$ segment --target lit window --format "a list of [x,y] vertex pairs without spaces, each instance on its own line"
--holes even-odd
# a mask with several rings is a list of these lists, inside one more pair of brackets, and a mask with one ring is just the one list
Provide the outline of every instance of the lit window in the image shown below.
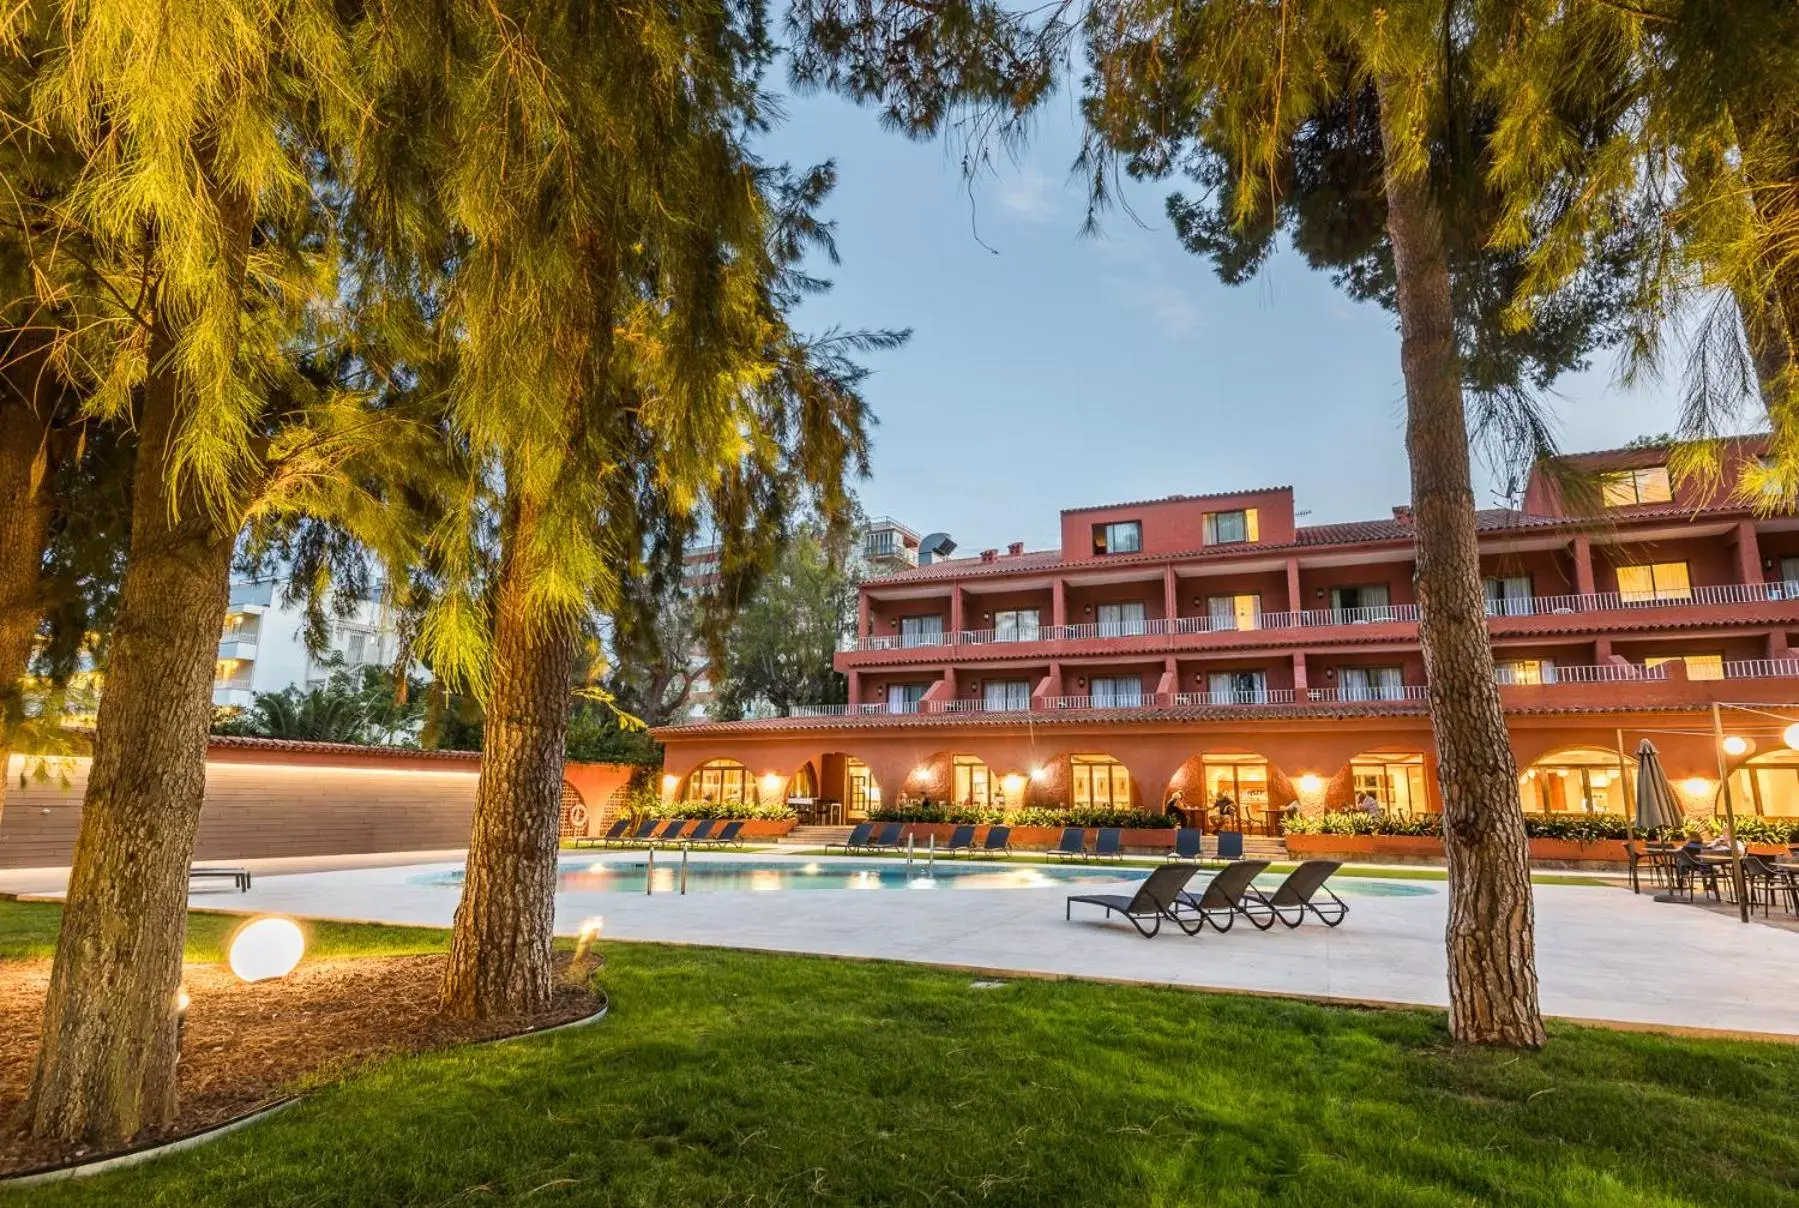
[[1653,656],[1645,659],[1645,666],[1651,668],[1677,661],[1684,662],[1688,680],[1720,680],[1724,678],[1723,658],[1722,654],[1698,654],[1681,656]]
[[1259,540],[1258,509],[1251,508],[1209,513],[1204,516],[1204,541],[1207,545],[1250,542]]
[[986,764],[977,758],[966,756],[955,756],[953,760],[954,802],[964,806],[987,807],[992,804],[990,771]]
[[1260,597],[1256,594],[1241,594],[1228,596],[1216,596],[1208,598],[1208,615],[1212,630],[1234,629],[1241,630],[1252,630],[1260,627]]
[[1545,659],[1521,659],[1496,663],[1496,679],[1500,685],[1538,685],[1556,682],[1554,661]]
[[1108,756],[1075,755],[1070,757],[1070,784],[1072,804],[1077,807],[1097,807],[1130,808],[1132,801],[1129,772],[1122,764]]
[[1142,548],[1141,525],[1137,520],[1097,525],[1093,528],[1095,554],[1123,554],[1140,552]]
[[1688,567],[1684,561],[1617,567],[1618,593],[1624,602],[1672,601],[1691,600],[1692,592]]
[[1667,467],[1663,465],[1636,469],[1605,475],[1602,484],[1603,503],[1607,507],[1620,507],[1644,504],[1670,502],[1672,498],[1670,481]]

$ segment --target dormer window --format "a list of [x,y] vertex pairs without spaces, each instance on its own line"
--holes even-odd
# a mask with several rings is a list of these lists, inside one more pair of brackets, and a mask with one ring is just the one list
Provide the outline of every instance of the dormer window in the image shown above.
[[1093,552],[1098,555],[1137,553],[1142,550],[1141,524],[1138,520],[1094,525],[1093,530]]
[[1204,517],[1204,541],[1206,545],[1252,542],[1258,540],[1258,510],[1254,508],[1206,513]]
[[1608,474],[1604,478],[1602,488],[1603,503],[1607,508],[1671,502],[1672,498],[1669,474],[1665,464]]

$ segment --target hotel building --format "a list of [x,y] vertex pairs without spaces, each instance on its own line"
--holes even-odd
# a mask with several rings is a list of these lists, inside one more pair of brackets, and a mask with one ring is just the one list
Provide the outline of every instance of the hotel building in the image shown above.
[[[836,658],[849,683],[849,704],[796,710],[787,718],[664,727],[666,793],[696,799],[806,798],[843,805],[830,816],[855,819],[898,795],[987,806],[1106,805],[1159,810],[1176,791],[1193,808],[1229,798],[1247,829],[1277,832],[1280,812],[1345,806],[1367,792],[1393,812],[1439,810],[1413,579],[1413,533],[1408,507],[1373,521],[1299,526],[1290,486],[1075,508],[1062,513],[1060,549],[1027,552],[1022,545],[897,569],[862,583],[855,637]],[[1742,488],[1763,446],[1747,437],[1729,444],[1722,484],[1708,493],[1670,480],[1666,450],[1641,448],[1570,457],[1604,484],[1601,515],[1571,515],[1552,478],[1533,473],[1520,507],[1477,514],[1488,628],[1527,811],[1624,812],[1618,749],[1653,739],[1690,811],[1710,813],[1718,784],[1710,704],[1799,707],[1799,662],[1788,645],[1799,624],[1799,516],[1759,514]],[[1799,816],[1799,755],[1781,745],[1779,719],[1731,708],[1732,730],[1754,737],[1755,752],[1733,776],[1741,812]]]

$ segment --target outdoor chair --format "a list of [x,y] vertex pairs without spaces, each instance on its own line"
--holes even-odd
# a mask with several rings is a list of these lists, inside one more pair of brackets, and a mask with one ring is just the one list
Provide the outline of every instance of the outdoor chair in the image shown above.
[[1181,828],[1176,831],[1174,846],[1165,853],[1165,859],[1171,861],[1184,861],[1196,863],[1200,860],[1203,835],[1200,830],[1189,828]]
[[850,835],[843,842],[826,844],[824,850],[828,852],[835,848],[840,848],[846,853],[867,847],[876,824],[872,823],[863,823],[855,826]]
[[1085,829],[1078,827],[1068,827],[1063,830],[1059,845],[1047,851],[1045,855],[1065,858],[1072,857],[1085,857],[1087,853],[1085,846]]
[[1770,859],[1754,854],[1745,854],[1742,858],[1742,870],[1751,907],[1759,903],[1762,907],[1765,915],[1769,913],[1775,897],[1785,895],[1789,898],[1787,905],[1791,908],[1795,887],[1786,870],[1778,868]]
[[701,819],[691,834],[687,835],[685,841],[691,844],[701,844],[706,842],[718,822],[713,819]]
[[628,819],[616,819],[601,836],[578,836],[573,841],[572,846],[576,848],[592,846],[607,846],[624,835],[629,825]]
[[658,825],[658,819],[647,819],[640,824],[636,831],[629,835],[627,839],[621,841],[621,845],[629,845],[646,844],[651,842]]
[[1011,827],[1003,825],[989,826],[985,839],[979,850],[981,854],[1005,853],[1009,855],[1011,851],[1009,840]]
[[1241,860],[1244,854],[1243,835],[1241,831],[1222,831],[1217,834],[1216,849],[1214,859],[1218,862],[1230,862]]
[[1268,930],[1275,923],[1275,913],[1264,896],[1253,885],[1254,878],[1269,867],[1268,861],[1237,861],[1215,874],[1201,894],[1184,893],[1183,900],[1198,913],[1199,924],[1191,934],[1197,934],[1199,927],[1208,924],[1221,933],[1229,930],[1239,914],[1260,930]]
[[709,846],[734,846],[740,848],[744,845],[740,836],[745,824],[743,820],[732,820],[726,822],[722,829],[715,835],[706,841]]
[[904,823],[883,823],[875,838],[869,842],[868,847],[874,850],[897,850],[904,847]]
[[[1324,884],[1341,866],[1339,861],[1315,860],[1301,863],[1272,894],[1262,899],[1280,921],[1289,928],[1298,928],[1309,911],[1328,927],[1336,927],[1344,920],[1350,907]],[[1322,905],[1313,900],[1320,892],[1329,900]]]
[[1196,921],[1190,930],[1182,914],[1188,910],[1182,892],[1197,870],[1192,865],[1165,865],[1154,870],[1129,896],[1112,894],[1072,895],[1067,898],[1064,919],[1071,919],[1072,905],[1078,902],[1103,907],[1107,920],[1112,913],[1121,913],[1147,939],[1158,934],[1164,920],[1173,921],[1189,935],[1196,934],[1204,924]]
[[958,825],[952,833],[945,848],[946,852],[967,851],[973,851],[975,827],[971,825]]
[[1685,895],[1691,902],[1696,882],[1705,895],[1715,901],[1722,901],[1717,868],[1704,862],[1685,847],[1672,852],[1672,874],[1671,891]]
[[667,822],[661,833],[652,836],[651,843],[666,843],[676,841],[687,824],[687,819],[672,819]]
[[1101,828],[1098,832],[1094,854],[1096,858],[1110,858],[1122,860],[1123,856],[1122,839],[1122,832],[1120,828]]

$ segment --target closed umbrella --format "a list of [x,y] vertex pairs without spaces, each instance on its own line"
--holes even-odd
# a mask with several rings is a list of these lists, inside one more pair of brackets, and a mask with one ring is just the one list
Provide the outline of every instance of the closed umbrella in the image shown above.
[[1685,823],[1684,813],[1662,766],[1656,748],[1646,739],[1641,742],[1637,752],[1638,766],[1635,825],[1638,830],[1651,834],[1663,828],[1683,828]]

